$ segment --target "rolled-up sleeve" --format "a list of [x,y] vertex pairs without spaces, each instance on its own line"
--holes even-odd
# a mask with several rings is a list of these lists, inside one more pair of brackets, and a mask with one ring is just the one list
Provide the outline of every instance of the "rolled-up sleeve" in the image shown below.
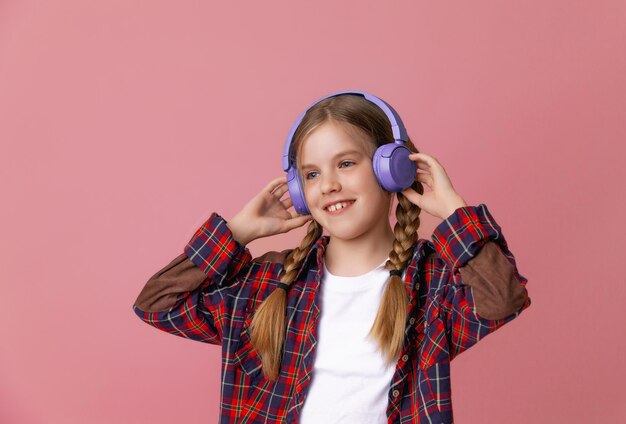
[[433,240],[437,253],[432,257],[437,295],[435,296],[442,319],[445,325],[449,343],[452,347],[451,356],[454,357],[517,316],[531,304],[526,287],[528,280],[518,272],[515,259],[509,249],[500,227],[484,204],[459,208],[433,231]]

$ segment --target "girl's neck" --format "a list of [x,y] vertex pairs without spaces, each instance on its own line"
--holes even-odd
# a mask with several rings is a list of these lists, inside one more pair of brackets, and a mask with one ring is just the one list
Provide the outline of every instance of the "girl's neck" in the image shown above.
[[368,234],[366,239],[362,239],[344,240],[331,236],[326,247],[324,258],[325,264],[331,274],[341,276],[356,276],[364,274],[372,270],[388,257],[393,245],[395,237],[390,225],[388,225],[378,234]]

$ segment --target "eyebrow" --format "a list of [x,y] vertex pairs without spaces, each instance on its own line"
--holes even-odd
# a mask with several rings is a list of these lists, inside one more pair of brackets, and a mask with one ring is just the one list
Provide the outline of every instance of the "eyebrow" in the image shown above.
[[[348,150],[340,152],[334,155],[331,159],[334,160],[338,158],[339,157],[353,154],[360,155],[362,156],[363,154],[361,151],[352,149],[353,150]],[[315,167],[315,165],[311,164],[305,164],[307,165],[303,165],[301,169],[305,169]]]

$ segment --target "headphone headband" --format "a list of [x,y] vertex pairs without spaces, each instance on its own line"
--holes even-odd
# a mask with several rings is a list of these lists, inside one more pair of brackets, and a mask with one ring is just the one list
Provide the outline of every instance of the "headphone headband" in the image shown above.
[[282,160],[282,167],[284,171],[288,171],[295,162],[295,158],[289,156],[294,134],[301,122],[306,112],[318,103],[328,98],[338,96],[344,94],[354,94],[362,96],[379,107],[386,115],[391,123],[392,131],[394,139],[394,143],[404,145],[408,139],[407,132],[399,115],[390,105],[381,99],[370,93],[362,91],[339,91],[326,96],[314,102],[303,112],[299,116],[292,126],[285,142]]

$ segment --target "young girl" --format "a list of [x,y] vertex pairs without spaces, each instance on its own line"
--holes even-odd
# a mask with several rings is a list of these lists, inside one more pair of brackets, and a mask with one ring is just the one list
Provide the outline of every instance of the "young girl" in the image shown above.
[[[132,308],[144,322],[175,335],[223,347],[220,423],[452,423],[450,361],[481,339],[513,319],[531,304],[525,287],[528,280],[518,273],[515,261],[500,228],[484,204],[469,207],[455,189],[441,164],[433,157],[417,151],[396,112],[382,100],[366,92],[338,92],[315,102],[295,123],[286,142],[283,163],[287,176],[274,179],[228,222],[215,212],[195,233],[180,255],[149,279]],[[292,230],[309,222],[307,233],[298,248],[266,253],[254,260],[245,245],[253,240]],[[429,241],[417,237],[421,210],[442,219]],[[395,193],[398,201],[395,226],[392,230],[389,218]]]

